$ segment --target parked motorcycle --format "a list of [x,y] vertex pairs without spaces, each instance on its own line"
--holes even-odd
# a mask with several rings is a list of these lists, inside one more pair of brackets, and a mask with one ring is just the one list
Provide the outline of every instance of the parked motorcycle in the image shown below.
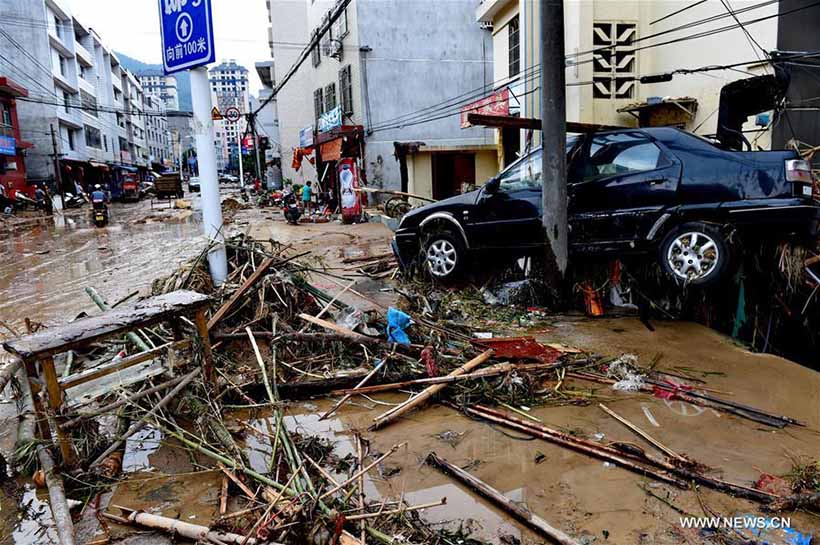
[[64,197],[65,201],[65,208],[69,209],[72,208],[79,208],[83,206],[87,202],[86,198],[82,195],[76,195],[72,193],[65,193]]
[[283,213],[286,220],[289,224],[298,225],[301,215],[301,211],[294,196],[291,194],[284,197],[283,202]]

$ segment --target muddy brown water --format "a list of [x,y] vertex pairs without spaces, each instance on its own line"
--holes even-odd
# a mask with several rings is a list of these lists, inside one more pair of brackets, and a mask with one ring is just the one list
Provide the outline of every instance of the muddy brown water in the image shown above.
[[[681,529],[677,509],[701,516],[701,500],[722,515],[761,513],[758,505],[704,489],[698,494],[668,486],[540,440],[531,440],[467,418],[449,408],[434,405],[413,413],[377,433],[364,432],[373,453],[386,452],[393,444],[408,443],[367,476],[365,490],[368,500],[405,498],[411,504],[432,502],[447,497],[447,504],[420,513],[429,524],[472,529],[475,537],[493,543],[543,543],[540,538],[485,501],[422,462],[430,451],[460,466],[566,532],[597,544],[667,544],[704,543],[697,533]],[[636,354],[644,365],[660,352],[662,369],[684,368],[705,375],[710,387],[732,393],[727,398],[805,421],[809,428],[789,427],[780,431],[722,413],[633,393],[616,392],[606,385],[572,382],[567,385],[606,397],[606,404],[673,449],[713,467],[713,475],[748,486],[764,471],[782,475],[790,469],[789,456],[817,457],[820,449],[819,373],[777,357],[750,353],[722,335],[692,323],[654,322],[656,332],[650,332],[635,318],[591,320],[569,317],[553,320],[541,329],[511,332],[536,334],[541,340],[576,346],[608,355]],[[217,516],[221,477],[213,471],[203,471],[180,445],[163,439],[160,430],[148,429],[128,442],[124,471],[130,478],[115,489],[110,503],[154,510],[167,516],[207,525]],[[288,405],[286,423],[291,431],[322,436],[334,442],[339,456],[353,452],[352,431],[366,429],[374,417],[408,397],[402,392],[350,399],[331,420],[319,421],[319,416],[334,400],[322,399]],[[248,221],[254,234],[290,241],[298,248],[317,249],[335,266],[345,257],[358,257],[360,250],[375,256],[383,252],[387,241],[378,227],[325,225],[285,228],[266,221],[265,214],[253,210]],[[593,404],[583,407],[534,408],[528,413],[544,423],[600,442],[627,441],[652,449]],[[47,506],[28,489],[21,504],[0,504],[0,544],[49,544]],[[245,433],[244,446],[254,469],[267,470],[273,426],[269,413],[240,411],[226,415],[229,423],[242,420],[263,433]],[[820,533],[820,518],[806,513],[789,513],[793,527],[803,533]],[[42,525],[29,517],[18,521],[17,509],[27,501],[43,511]],[[132,529],[110,525],[114,541],[134,533]],[[81,530],[89,539],[100,534],[93,519]],[[132,537],[129,543],[166,543],[165,538]],[[377,296],[388,297],[374,287],[364,294]],[[340,289],[329,281],[328,292]]]

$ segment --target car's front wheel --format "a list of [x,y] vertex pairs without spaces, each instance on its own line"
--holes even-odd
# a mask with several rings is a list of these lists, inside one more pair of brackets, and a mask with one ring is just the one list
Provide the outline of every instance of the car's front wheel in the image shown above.
[[660,245],[658,255],[661,267],[670,276],[678,282],[690,285],[706,286],[716,283],[723,275],[728,267],[730,256],[725,237],[720,230],[711,225],[698,222],[682,224],[671,231],[663,240]]
[[461,238],[449,231],[438,231],[429,235],[424,246],[424,259],[428,271],[435,279],[446,281],[458,277],[462,271],[466,260],[466,248]]

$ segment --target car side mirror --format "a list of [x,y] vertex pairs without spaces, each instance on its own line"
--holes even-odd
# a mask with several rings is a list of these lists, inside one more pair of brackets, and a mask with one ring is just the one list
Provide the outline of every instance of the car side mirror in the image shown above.
[[484,185],[484,189],[487,194],[493,194],[497,193],[500,187],[500,178],[492,178]]

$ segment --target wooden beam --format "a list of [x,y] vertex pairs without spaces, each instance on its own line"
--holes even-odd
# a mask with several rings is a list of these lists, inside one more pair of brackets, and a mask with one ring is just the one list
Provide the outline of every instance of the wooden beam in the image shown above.
[[432,451],[427,458],[426,463],[451,476],[472,490],[514,516],[528,527],[553,541],[562,545],[580,545],[579,541],[553,526],[527,509],[503,495],[500,491],[490,486],[471,474],[439,457]]
[[220,307],[207,323],[207,329],[210,330],[220,321],[224,318],[249,289],[253,287],[268,271],[273,264],[275,260],[274,258],[265,258],[256,269],[232,296],[229,300]]
[[[471,125],[503,128],[507,128],[531,130],[541,130],[542,124],[541,119],[504,116],[498,116],[470,113],[467,117],[468,121]],[[585,133],[625,129],[630,127],[574,122],[566,122],[567,132],[576,133]]]

